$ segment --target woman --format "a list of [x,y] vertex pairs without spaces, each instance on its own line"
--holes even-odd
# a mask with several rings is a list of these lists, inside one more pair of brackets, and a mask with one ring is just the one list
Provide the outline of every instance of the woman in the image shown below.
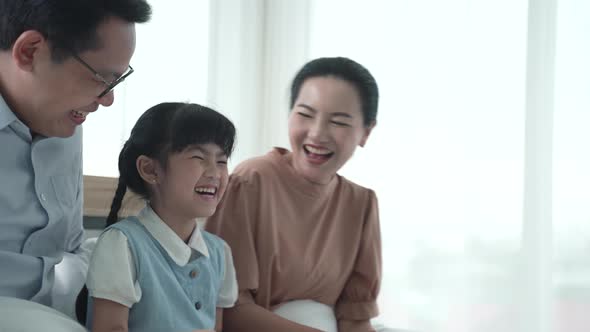
[[215,214],[208,220],[206,229],[225,239],[232,249],[240,293],[238,302],[234,308],[224,311],[224,327],[229,331],[318,331],[308,326],[316,309],[309,310],[309,318],[302,324],[285,319],[275,313],[295,302],[314,303],[329,309],[327,318],[335,320],[338,331],[373,331],[369,320],[378,314],[376,302],[380,284],[381,270],[380,237],[377,199],[373,191],[362,187],[336,174],[352,156],[357,146],[364,146],[377,121],[378,89],[375,79],[363,66],[347,58],[320,58],[307,63],[298,73],[292,82],[290,103],[289,132],[291,151],[276,148],[264,156],[245,161],[236,168],[230,179],[226,195]]

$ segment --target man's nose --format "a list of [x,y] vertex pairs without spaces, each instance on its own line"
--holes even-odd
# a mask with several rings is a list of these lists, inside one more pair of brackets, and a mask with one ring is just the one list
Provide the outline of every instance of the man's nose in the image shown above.
[[112,91],[110,91],[101,97],[97,98],[97,102],[101,105],[105,107],[108,107],[112,105],[114,101],[114,92]]

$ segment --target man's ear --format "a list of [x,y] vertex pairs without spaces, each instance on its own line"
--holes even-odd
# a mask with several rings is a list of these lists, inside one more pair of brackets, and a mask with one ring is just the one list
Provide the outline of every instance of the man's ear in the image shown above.
[[146,183],[150,184],[154,184],[158,183],[157,165],[157,161],[151,158],[144,155],[140,155],[136,161],[136,165],[138,172],[140,176]]
[[359,144],[359,146],[364,147],[372,131],[376,125],[376,121],[374,121],[369,125],[364,127],[365,132],[364,133],[362,138]]
[[40,56],[44,52],[49,52],[49,46],[45,37],[40,32],[33,30],[27,30],[19,36],[13,45],[12,50],[12,57],[18,67],[23,70],[28,71],[32,71],[34,67],[34,60]]

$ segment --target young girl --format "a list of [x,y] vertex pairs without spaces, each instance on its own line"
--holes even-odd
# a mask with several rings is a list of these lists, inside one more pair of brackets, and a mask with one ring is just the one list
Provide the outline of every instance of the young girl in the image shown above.
[[[162,103],[149,109],[139,118],[119,156],[119,182],[107,221],[107,228],[99,238],[90,262],[87,284],[91,302],[87,324],[94,331],[190,331],[196,329],[221,331],[221,308],[232,307],[237,297],[237,286],[231,251],[225,242],[218,237],[198,228],[196,218],[212,216],[225,191],[228,179],[227,160],[233,150],[235,131],[233,124],[221,114],[200,105],[180,103]],[[147,206],[137,215],[117,222],[118,211],[127,188],[144,198]]]

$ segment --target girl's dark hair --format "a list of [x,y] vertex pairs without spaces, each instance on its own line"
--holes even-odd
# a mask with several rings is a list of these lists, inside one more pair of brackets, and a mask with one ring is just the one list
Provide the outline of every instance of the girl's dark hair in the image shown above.
[[292,109],[300,91],[302,85],[308,78],[326,76],[332,76],[350,82],[357,90],[361,99],[363,118],[365,126],[369,126],[376,121],[379,97],[378,86],[375,79],[367,69],[360,64],[350,59],[343,57],[327,57],[313,60],[305,64],[299,71],[294,78],[291,86],[290,109]]
[[197,104],[179,103],[161,103],[147,110],[138,120],[132,130],[129,138],[120,152],[118,164],[120,175],[118,185],[107,221],[107,226],[116,222],[123,198],[128,188],[135,193],[145,199],[149,199],[149,193],[145,182],[140,176],[136,166],[136,161],[139,156],[144,155],[157,160],[165,167],[170,154],[180,152],[194,145],[212,143],[218,145],[228,158],[233,151],[236,131],[233,123],[223,115],[209,108]]
[[9,50],[20,35],[26,30],[35,30],[41,33],[50,42],[53,61],[60,62],[70,56],[72,51],[78,53],[101,47],[97,35],[98,26],[109,17],[117,17],[131,23],[145,23],[151,18],[151,6],[144,0],[0,0],[0,50]]

